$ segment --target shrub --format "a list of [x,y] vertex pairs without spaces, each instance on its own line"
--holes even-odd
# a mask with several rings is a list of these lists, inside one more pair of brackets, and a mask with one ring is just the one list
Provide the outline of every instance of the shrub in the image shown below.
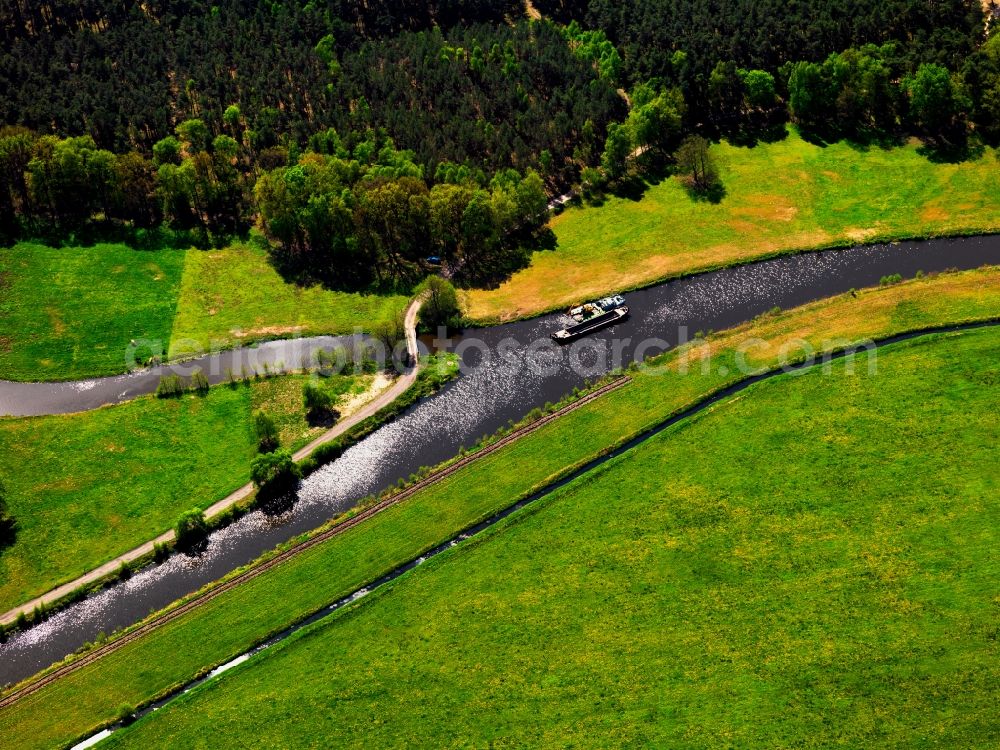
[[457,294],[453,285],[447,280],[439,276],[430,276],[419,286],[417,291],[426,295],[419,312],[419,319],[422,328],[433,332],[438,326],[454,326],[458,320],[459,308]]
[[182,514],[177,521],[175,528],[175,536],[177,548],[187,548],[206,538],[210,529],[204,514],[201,510],[193,509]]
[[685,175],[683,179],[686,186],[691,193],[698,197],[703,197],[713,202],[719,202],[724,192],[716,166],[709,150],[709,143],[705,138],[696,135],[689,137],[682,143],[675,156],[679,170]]
[[168,558],[170,554],[170,548],[168,544],[160,543],[154,543],[153,557],[157,563],[162,562]]
[[303,400],[306,411],[307,417],[310,422],[315,422],[332,415],[332,398],[329,393],[314,382],[308,381],[303,385]]
[[887,286],[899,283],[902,281],[902,276],[898,273],[884,276],[880,279],[880,286]]
[[254,458],[251,464],[251,477],[255,487],[262,488],[267,486],[284,477],[292,477],[297,480],[300,475],[299,467],[295,464],[289,451],[285,450],[279,450],[272,453],[262,455]]
[[385,366],[390,367],[393,353],[400,344],[405,341],[406,335],[404,316],[400,314],[391,317],[387,320],[379,322],[372,331],[373,338],[381,344],[385,353]]
[[116,719],[124,725],[132,723],[135,719],[136,710],[131,704],[123,703],[118,708],[116,712]]
[[253,416],[253,427],[258,446],[259,453],[269,453],[275,451],[280,445],[278,430],[273,420],[269,415],[262,411],[256,411]]
[[209,382],[207,378],[200,369],[196,369],[191,376],[190,389],[201,394],[206,394],[209,390]]
[[161,377],[157,388],[156,395],[159,398],[165,398],[178,397],[184,393],[185,389],[180,377],[176,375],[166,375]]
[[8,508],[6,487],[0,479],[0,548],[13,541],[16,524],[15,520],[9,515]]
[[301,469],[294,461],[289,451],[285,450],[278,450],[274,452],[262,454],[253,459],[251,466],[251,477],[254,484],[258,489],[258,503],[267,503],[275,499],[289,495],[295,492],[302,475]]

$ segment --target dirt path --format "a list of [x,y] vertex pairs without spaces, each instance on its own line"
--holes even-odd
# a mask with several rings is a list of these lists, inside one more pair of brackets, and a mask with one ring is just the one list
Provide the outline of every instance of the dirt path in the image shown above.
[[[359,423],[373,415],[396,399],[414,383],[418,374],[419,366],[416,332],[416,319],[421,303],[421,299],[414,299],[405,312],[405,324],[407,348],[413,367],[396,379],[392,386],[348,418],[340,422],[293,454],[293,459],[300,462],[320,446],[337,438]],[[174,538],[174,531],[170,530],[82,575],[75,579],[0,615],[0,624],[9,624],[15,621],[20,614],[31,616],[36,607],[52,605],[76,590],[93,584],[118,572],[123,564],[131,563],[154,552],[155,545],[171,543]],[[253,484],[246,484],[205,509],[205,518],[212,519],[245,500],[254,492]]]

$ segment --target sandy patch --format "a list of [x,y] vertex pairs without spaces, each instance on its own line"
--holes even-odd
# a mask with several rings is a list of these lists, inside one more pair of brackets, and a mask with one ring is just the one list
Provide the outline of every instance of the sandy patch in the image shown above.
[[862,242],[875,235],[878,231],[878,227],[871,227],[869,228],[849,228],[845,229],[845,235],[854,242]]
[[732,209],[736,215],[775,221],[789,222],[798,214],[798,208],[790,204],[787,198],[775,195],[750,196],[749,202],[753,205],[744,206]]
[[730,227],[739,234],[755,234],[759,233],[760,229],[758,225],[752,222],[745,220],[735,219],[726,222],[726,225]]
[[0,336],[0,353],[6,353],[11,351],[13,347],[13,339],[9,336]]
[[945,221],[950,218],[950,214],[939,206],[929,205],[924,208],[921,213],[921,220],[930,222]]
[[80,485],[79,479],[75,477],[65,477],[57,481],[45,483],[41,483],[35,486],[35,492],[52,491],[70,491],[79,489]]
[[360,393],[344,397],[338,407],[342,419],[350,416],[357,412],[380,395],[392,385],[395,380],[380,370],[373,378],[367,389]]
[[46,311],[48,315],[53,332],[57,335],[62,335],[66,329],[64,322],[62,321],[60,312],[55,307],[47,307]]

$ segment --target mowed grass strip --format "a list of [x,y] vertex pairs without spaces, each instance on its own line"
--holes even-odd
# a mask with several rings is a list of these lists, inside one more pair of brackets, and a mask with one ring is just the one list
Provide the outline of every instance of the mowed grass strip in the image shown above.
[[35,244],[20,244],[10,248],[0,248],[0,379],[25,380],[65,380],[122,373],[128,368],[127,353],[131,339],[159,342],[165,351],[170,336],[186,253],[180,250],[141,251],[122,245],[98,245],[91,247],[54,248]]
[[[257,450],[251,423],[252,412],[259,409],[273,416],[283,445],[295,449],[324,430],[307,425],[302,402],[303,376],[287,376],[231,386],[215,386],[206,396],[188,395],[178,399],[141,398],[125,404],[77,414],[18,419],[0,418],[0,475],[7,486],[10,511],[18,523],[15,543],[0,550],[0,613],[84,573],[172,528],[179,515],[190,507],[204,508],[249,481],[249,466]],[[349,397],[369,383],[373,376],[339,376],[319,381],[334,398]]]
[[409,300],[403,295],[380,295],[328,290],[319,286],[303,287],[285,282],[270,263],[266,251],[252,242],[219,250],[191,251],[184,273],[169,352],[170,357],[269,339],[311,335],[351,333],[357,330],[371,331],[376,324],[403,311]]
[[[804,340],[814,347],[888,335],[924,326],[1000,317],[1000,270],[990,268],[924,279],[882,289],[862,291],[857,298],[844,295],[764,319],[716,336],[696,349],[668,354],[657,374],[637,373],[632,384],[597,400],[480,461],[351,530],[222,595],[181,618],[0,711],[0,732],[28,748],[65,744],[112,719],[121,704],[138,705],[237,653],[425,550],[464,527],[510,504],[513,500],[740,377],[719,375],[722,365],[735,374],[736,349],[750,336],[765,340],[745,353],[750,367],[772,366],[788,342]],[[697,359],[711,351],[714,365],[703,370]],[[688,361],[687,374],[679,372],[683,361]]]
[[764,382],[692,420],[680,423],[457,550],[450,551],[396,582],[109,738],[108,748],[253,746],[257,747],[628,746],[792,746],[983,747],[1000,743],[994,692],[1000,676],[995,583],[1000,572],[1000,468],[994,450],[1000,439],[1000,330],[992,328],[906,342],[879,350],[877,373],[845,370],[845,362]]
[[878,240],[1000,231],[1000,164],[996,151],[987,148],[978,159],[957,164],[932,164],[913,145],[889,150],[856,148],[844,142],[821,147],[804,142],[793,129],[785,140],[752,148],[736,147],[726,142],[711,147],[727,192],[719,205],[691,199],[676,176],[651,186],[641,200],[611,197],[599,207],[571,208],[551,221],[558,242],[555,250],[534,253],[530,266],[493,290],[475,290],[467,295],[467,314],[479,321],[506,319],[542,312],[669,277],[746,261],[775,253]]

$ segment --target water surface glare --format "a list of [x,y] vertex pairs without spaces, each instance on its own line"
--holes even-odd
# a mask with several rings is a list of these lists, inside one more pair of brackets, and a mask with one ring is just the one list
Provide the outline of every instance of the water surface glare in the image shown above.
[[911,278],[915,273],[1000,263],[1000,235],[993,236],[865,246],[785,257],[674,281],[625,295],[632,317],[585,340],[580,367],[570,366],[571,350],[531,349],[531,344],[566,324],[565,316],[555,315],[488,328],[465,331],[450,344],[463,352],[463,375],[433,396],[418,403],[304,481],[294,508],[278,517],[256,511],[212,535],[204,553],[197,558],[178,554],[68,608],[0,646],[0,683],[19,681],[99,636],[128,625],[256,558],[259,554],[300,533],[316,527],[372,493],[376,493],[425,466],[433,465],[547,401],[554,401],[610,367],[617,342],[629,342],[619,348],[622,365],[630,362],[645,339],[662,338],[661,344],[637,353],[648,356],[698,331],[723,330],[775,307],[790,308],[812,300],[879,283],[881,276],[898,273]]

